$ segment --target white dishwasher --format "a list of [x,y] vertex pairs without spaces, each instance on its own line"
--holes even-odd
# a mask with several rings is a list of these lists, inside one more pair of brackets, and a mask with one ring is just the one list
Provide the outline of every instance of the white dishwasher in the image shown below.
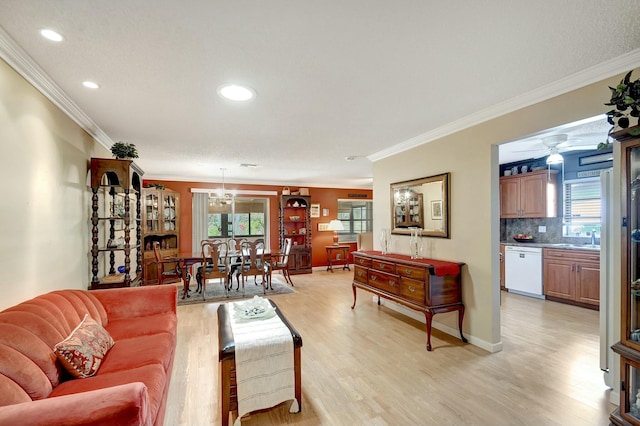
[[512,246],[505,246],[505,287],[511,292],[544,299],[543,289],[542,268],[542,248],[534,247]]

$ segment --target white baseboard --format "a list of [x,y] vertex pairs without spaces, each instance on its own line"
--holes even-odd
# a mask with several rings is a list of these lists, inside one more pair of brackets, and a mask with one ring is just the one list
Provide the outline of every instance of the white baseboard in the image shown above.
[[[380,304],[418,321],[422,323],[427,323],[423,313],[408,308],[404,306],[389,300],[382,298],[380,300]],[[501,341],[494,344],[478,338],[472,335],[465,333],[465,336],[470,344],[472,344],[491,353],[499,352],[503,350],[503,345]],[[432,321],[432,327],[457,338],[460,337],[458,328],[453,328],[444,324],[437,322],[434,316],[434,321]],[[378,297],[374,295],[372,299],[374,303],[377,303]]]

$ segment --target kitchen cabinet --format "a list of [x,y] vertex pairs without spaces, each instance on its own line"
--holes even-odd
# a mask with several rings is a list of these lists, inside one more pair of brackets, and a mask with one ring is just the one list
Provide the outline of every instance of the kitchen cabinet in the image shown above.
[[543,253],[544,293],[547,299],[572,303],[588,307],[599,308],[600,269],[599,252],[586,250],[552,249],[544,248]]
[[621,244],[621,304],[620,308],[621,318],[620,341],[612,346],[612,350],[620,356],[620,400],[619,407],[610,416],[611,423],[615,425],[640,425],[640,401],[636,398],[640,391],[640,323],[640,231],[640,163],[640,139],[636,138],[621,144],[622,161],[621,166],[622,195],[621,200],[622,227]]
[[533,218],[556,217],[558,213],[557,205],[558,201],[558,171],[554,170],[542,170],[518,175],[506,176],[500,178],[500,194],[501,218]]

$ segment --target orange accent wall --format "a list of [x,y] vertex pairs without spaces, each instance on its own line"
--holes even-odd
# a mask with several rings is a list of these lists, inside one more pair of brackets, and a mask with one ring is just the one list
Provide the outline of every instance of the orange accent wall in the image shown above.
[[[312,204],[320,204],[321,214],[319,218],[312,218],[312,263],[314,267],[327,265],[326,246],[333,244],[333,232],[329,231],[318,232],[318,223],[327,223],[337,217],[338,199],[348,199],[350,194],[365,194],[367,199],[372,199],[372,190],[358,189],[308,188]],[[222,183],[151,180],[142,181],[145,187],[150,183],[160,183],[166,188],[180,193],[180,251],[190,251],[192,246],[192,188],[218,189]],[[278,196],[267,196],[270,200],[269,223],[271,231],[269,245],[272,250],[278,250],[278,234],[279,230],[278,217],[278,198],[283,187],[270,185],[236,184],[229,182],[225,182],[225,187],[229,190],[244,190],[277,191]],[[329,215],[325,217],[321,216],[324,208],[329,209]],[[356,249],[355,240],[351,245],[351,252]]]

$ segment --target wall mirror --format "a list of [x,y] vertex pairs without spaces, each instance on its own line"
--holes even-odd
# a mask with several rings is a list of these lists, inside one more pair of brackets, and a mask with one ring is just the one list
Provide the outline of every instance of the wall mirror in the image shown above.
[[428,177],[391,184],[391,225],[392,233],[410,235],[410,228],[422,228],[422,236],[449,238],[449,173],[445,173]]

